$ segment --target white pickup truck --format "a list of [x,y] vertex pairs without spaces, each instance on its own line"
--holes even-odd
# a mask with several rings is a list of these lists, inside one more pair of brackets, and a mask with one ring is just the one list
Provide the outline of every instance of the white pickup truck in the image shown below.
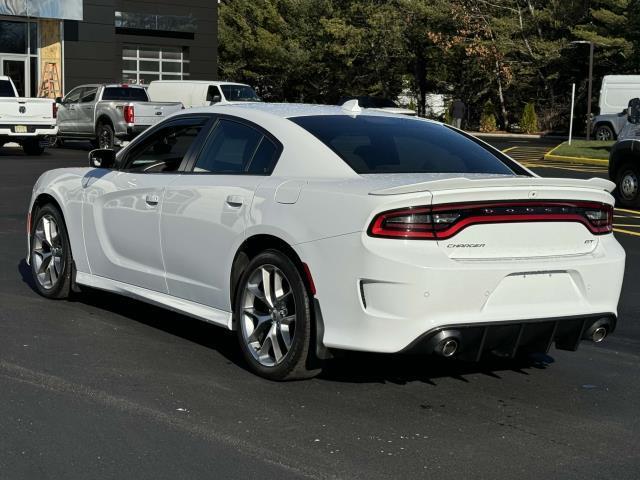
[[0,147],[7,143],[14,142],[20,144],[27,155],[39,155],[43,153],[45,146],[57,134],[56,117],[57,108],[54,100],[41,98],[19,98],[13,83],[9,77],[0,75]]

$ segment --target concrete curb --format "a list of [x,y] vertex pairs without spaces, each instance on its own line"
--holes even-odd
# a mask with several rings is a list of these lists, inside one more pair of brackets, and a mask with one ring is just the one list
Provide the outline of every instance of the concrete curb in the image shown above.
[[584,164],[604,166],[608,166],[609,162],[608,159],[600,159],[588,157],[578,157],[558,155],[553,154],[554,151],[559,148],[563,144],[559,144],[551,150],[544,155],[544,160],[548,160],[564,162],[569,163],[580,163]]
[[467,131],[467,133],[473,136],[479,137],[500,138],[507,138],[536,139],[548,139],[561,140],[565,140],[569,137],[563,136],[552,135],[530,134],[501,133],[487,133]]

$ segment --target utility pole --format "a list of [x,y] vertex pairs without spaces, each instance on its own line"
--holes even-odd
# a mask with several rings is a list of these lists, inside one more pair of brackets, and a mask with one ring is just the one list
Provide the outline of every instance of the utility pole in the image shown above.
[[592,93],[593,71],[594,49],[594,43],[591,41],[589,42],[590,46],[589,68],[588,91],[588,97],[587,120],[587,127],[586,138],[588,142],[590,140],[591,132],[592,117],[591,113],[592,109]]
[[595,44],[593,41],[580,40],[569,42],[573,45],[578,44],[589,44],[590,48],[589,55],[589,70],[588,85],[588,89],[587,122],[587,126],[586,137],[587,141],[590,140],[591,132],[591,125],[592,121],[591,117],[592,105],[592,95],[593,73],[594,52]]

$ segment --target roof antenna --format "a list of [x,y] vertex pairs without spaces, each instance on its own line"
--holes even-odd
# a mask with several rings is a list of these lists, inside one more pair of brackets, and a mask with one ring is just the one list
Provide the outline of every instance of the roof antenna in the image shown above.
[[346,101],[346,102],[342,104],[341,108],[346,112],[350,113],[354,115],[362,112],[362,108],[360,107],[357,99],[353,99],[353,100]]

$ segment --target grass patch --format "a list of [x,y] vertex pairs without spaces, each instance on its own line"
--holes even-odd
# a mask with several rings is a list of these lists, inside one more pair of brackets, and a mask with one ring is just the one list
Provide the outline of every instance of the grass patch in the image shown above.
[[609,160],[609,154],[614,143],[614,141],[595,141],[573,140],[571,146],[564,142],[552,152],[550,156],[562,156],[582,158],[587,158]]

